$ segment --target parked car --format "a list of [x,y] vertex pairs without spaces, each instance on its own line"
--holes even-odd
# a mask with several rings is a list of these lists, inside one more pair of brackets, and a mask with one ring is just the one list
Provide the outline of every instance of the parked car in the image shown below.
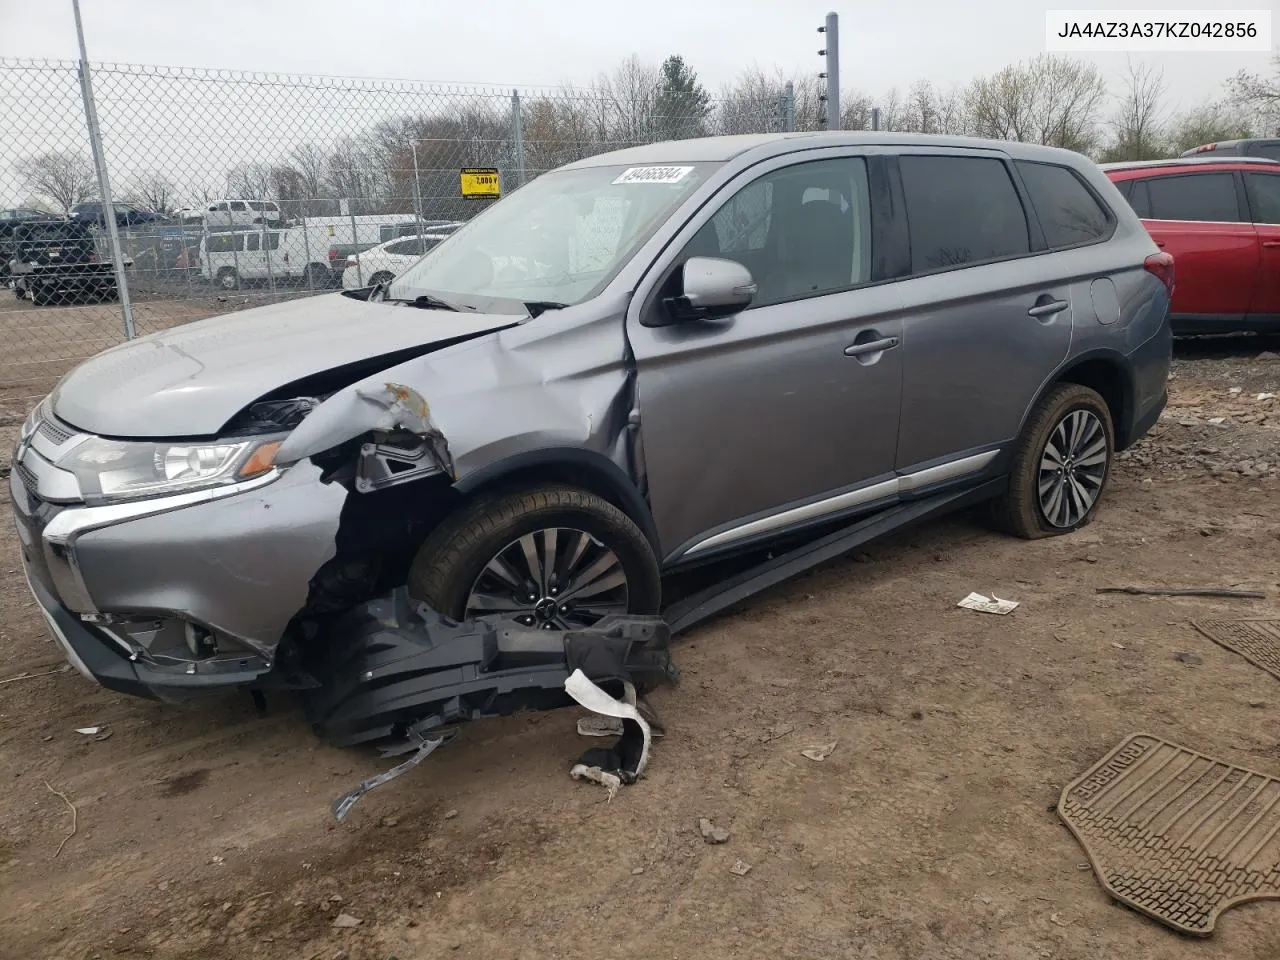
[[[166,221],[165,214],[140,209],[127,204],[113,203],[113,213],[117,228],[125,228]],[[72,210],[72,217],[79,220],[105,228],[106,224],[103,204],[99,202],[88,202],[75,205]]]
[[1183,152],[1180,157],[1202,156],[1211,153],[1214,158],[1237,157],[1259,157],[1280,161],[1280,138],[1253,138],[1223,141],[1201,145]]
[[20,208],[0,209],[0,278],[7,277],[9,273],[9,263],[13,256],[13,244],[14,228],[20,223],[31,220],[50,219],[50,214],[32,209]]
[[968,503],[985,502],[1000,528],[1025,539],[1067,534],[1094,519],[1117,452],[1137,442],[1166,405],[1172,265],[1098,166],[1076,153],[1024,144],[902,134],[830,133],[718,137],[661,143],[591,157],[542,175],[487,208],[378,294],[345,291],[232,313],[129,341],[73,368],[23,425],[9,481],[27,577],[60,645],[77,669],[116,690],[160,698],[288,679],[320,622],[395,587],[454,620],[490,613],[548,629],[594,623],[610,613],[652,614],[663,608],[663,584],[689,567],[766,550],[850,523],[866,538]]
[[429,250],[446,238],[448,234],[425,234],[427,235],[405,237],[379,244],[364,251],[347,257],[341,280],[343,289],[354,289],[390,281],[414,263]]
[[1178,281],[1173,295],[1172,324],[1175,334],[1197,334],[1280,329],[1280,162],[1257,157],[1217,155],[1147,162],[1105,164],[1104,170],[1128,200],[1159,247],[1175,256]]
[[69,219],[25,220],[14,228],[13,256],[8,267],[13,277],[15,295],[19,300],[30,296],[34,305],[65,304],[82,298],[114,299],[118,293],[113,264],[98,257],[94,239],[84,221]]
[[273,201],[227,198],[196,206],[180,208],[174,215],[181,223],[207,225],[209,229],[234,229],[263,225],[279,227],[283,225],[283,219],[278,205]]
[[[459,221],[433,220],[408,220],[390,223],[378,222],[379,218],[371,217],[357,218],[356,235],[353,241],[350,229],[339,223],[332,231],[328,252],[328,258],[335,277],[340,280],[350,258],[383,243],[394,239],[429,233],[435,235],[449,235],[464,224]],[[367,219],[369,224],[359,224],[360,219]]]

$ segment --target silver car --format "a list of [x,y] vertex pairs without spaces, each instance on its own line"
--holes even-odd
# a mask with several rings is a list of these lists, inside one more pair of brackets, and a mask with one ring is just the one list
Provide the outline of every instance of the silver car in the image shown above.
[[540,176],[487,209],[389,284],[284,303],[191,324],[111,348],[70,372],[26,421],[13,461],[11,492],[30,587],[68,658],[86,675],[115,690],[167,699],[230,686],[287,683],[318,624],[398,586],[453,620],[495,612],[554,630],[589,624],[610,613],[662,611],[664,581],[690,567],[859,524],[869,537],[923,516],[922,507],[986,500],[999,527],[1027,539],[1071,532],[1094,517],[1115,454],[1152,427],[1166,402],[1173,267],[1099,168],[1074,152],[1009,143],[876,132],[722,137],[656,144],[593,157]]

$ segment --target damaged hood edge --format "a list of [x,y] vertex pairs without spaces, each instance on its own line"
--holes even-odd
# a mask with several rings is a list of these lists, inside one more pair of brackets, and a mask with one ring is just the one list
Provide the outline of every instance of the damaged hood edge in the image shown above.
[[149,439],[216,435],[236,414],[264,396],[291,383],[351,364],[387,357],[389,367],[404,361],[406,350],[426,354],[442,345],[481,336],[520,322],[510,315],[462,314],[365,302],[335,294],[302,299],[198,321],[122,344],[88,360],[68,373],[53,391],[53,409],[58,418],[80,430],[104,436]]

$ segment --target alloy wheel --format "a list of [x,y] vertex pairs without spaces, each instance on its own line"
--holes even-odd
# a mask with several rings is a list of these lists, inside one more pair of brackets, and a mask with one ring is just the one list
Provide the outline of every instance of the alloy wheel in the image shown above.
[[1100,494],[1108,471],[1108,443],[1105,428],[1096,414],[1087,409],[1077,409],[1067,413],[1052,431],[1042,454],[1038,472],[1037,489],[1040,508],[1047,522],[1057,528],[1064,529],[1076,526],[1090,513]]
[[510,616],[527,626],[551,630],[588,626],[611,613],[626,613],[628,606],[628,587],[626,573],[616,553],[588,533],[573,528],[553,527],[530,531],[507,545],[490,559],[472,585],[466,601],[466,618],[497,613]]

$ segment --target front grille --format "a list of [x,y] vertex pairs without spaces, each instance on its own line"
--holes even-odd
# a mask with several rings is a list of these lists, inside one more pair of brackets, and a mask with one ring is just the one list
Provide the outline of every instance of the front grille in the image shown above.
[[56,445],[60,445],[64,443],[72,437],[73,433],[62,428],[52,420],[46,418],[41,420],[38,429],[39,433]]
[[13,464],[13,468],[22,484],[26,489],[29,496],[37,496],[37,481],[35,476],[22,462]]

